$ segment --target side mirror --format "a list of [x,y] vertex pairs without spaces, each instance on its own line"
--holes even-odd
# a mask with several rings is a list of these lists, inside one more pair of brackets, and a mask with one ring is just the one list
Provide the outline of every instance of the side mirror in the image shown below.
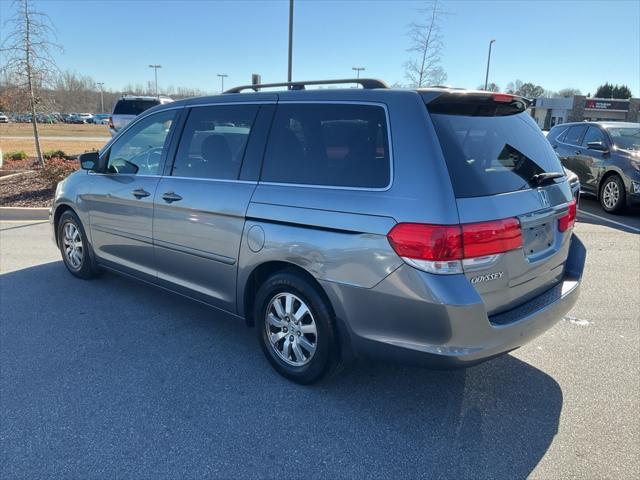
[[607,146],[604,142],[600,141],[596,141],[592,142],[588,142],[587,144],[587,148],[593,150],[601,151],[604,152],[608,151],[608,147]]
[[80,165],[83,170],[96,171],[99,165],[99,156],[97,150],[92,152],[88,152],[84,153],[79,156]]

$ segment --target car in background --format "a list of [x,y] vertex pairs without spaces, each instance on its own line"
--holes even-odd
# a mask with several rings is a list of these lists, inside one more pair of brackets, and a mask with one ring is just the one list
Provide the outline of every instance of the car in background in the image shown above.
[[97,114],[95,115],[94,115],[91,122],[90,123],[101,125],[107,125],[109,120],[109,115],[107,114]]
[[93,123],[93,114],[89,113],[78,113],[76,116],[79,121],[80,119],[80,123]]
[[580,122],[562,124],[552,128],[547,137],[564,167],[568,168],[578,176],[582,191],[596,196],[605,211],[611,213],[621,213],[627,206],[640,205],[640,123],[620,122]]
[[0,123],[9,123],[9,118],[2,112],[0,112]]
[[46,114],[38,114],[36,118],[38,123],[47,124],[52,124],[57,123],[57,120],[54,115]]
[[109,126],[110,132],[113,136],[136,117],[139,114],[155,106],[168,103],[173,102],[172,98],[161,96],[157,97],[153,96],[131,96],[127,95],[120,98],[116,103],[109,121]]

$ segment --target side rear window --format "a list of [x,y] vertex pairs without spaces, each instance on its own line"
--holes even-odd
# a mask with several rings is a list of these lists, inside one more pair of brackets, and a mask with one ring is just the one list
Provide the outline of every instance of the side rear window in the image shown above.
[[218,105],[206,107],[196,107],[192,109],[184,127],[171,175],[184,177],[232,180],[238,177],[248,139],[259,107],[255,105]]
[[587,147],[589,142],[601,142],[606,145],[606,142],[603,134],[599,128],[597,127],[590,126],[587,131],[582,142],[582,146]]
[[546,172],[559,172],[563,171],[555,152],[534,121],[525,111],[518,114],[491,116],[479,115],[463,115],[440,113],[430,113],[450,175],[456,197],[465,198],[500,194],[533,187],[534,175]]
[[583,125],[575,126],[570,127],[563,141],[565,143],[573,145],[580,145],[583,136],[587,129],[587,126]]
[[116,115],[138,115],[148,109],[160,104],[159,100],[128,100],[124,99],[118,101],[115,106],[113,114]]
[[385,110],[380,106],[351,104],[280,104],[275,115],[264,159],[261,181],[269,182],[308,185],[372,188],[383,188],[389,186],[391,174],[388,132]]
[[561,127],[557,126],[553,128],[552,128],[547,135],[547,139],[550,141],[563,141],[564,136],[566,133],[568,129],[567,127]]

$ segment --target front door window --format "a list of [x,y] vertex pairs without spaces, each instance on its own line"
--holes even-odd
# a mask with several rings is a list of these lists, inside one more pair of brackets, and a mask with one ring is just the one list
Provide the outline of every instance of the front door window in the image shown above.
[[116,174],[150,175],[160,175],[162,154],[166,146],[169,132],[176,115],[176,110],[167,110],[150,116],[137,123],[130,128],[119,138],[115,142],[110,149],[107,167],[107,173]]

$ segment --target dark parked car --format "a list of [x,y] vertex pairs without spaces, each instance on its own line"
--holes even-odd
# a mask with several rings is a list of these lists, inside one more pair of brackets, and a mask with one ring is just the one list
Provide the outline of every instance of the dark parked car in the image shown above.
[[621,122],[581,122],[557,125],[548,133],[547,138],[556,152],[564,166],[577,174],[583,191],[597,196],[603,209],[611,213],[619,213],[628,206],[640,204],[640,124]]
[[145,280],[223,310],[255,326],[263,352],[277,371],[296,382],[311,383],[335,368],[342,359],[360,355],[396,359],[410,363],[467,366],[510,351],[543,333],[567,313],[577,301],[586,249],[573,233],[577,207],[570,182],[553,150],[526,110],[527,102],[519,96],[443,88],[413,90],[391,89],[379,80],[354,79],[320,83],[362,84],[364,88],[304,90],[305,83],[281,84],[282,91],[239,93],[257,86],[238,87],[223,95],[182,100],[148,109],[123,128],[101,151],[80,155],[82,170],[72,174],[59,186],[51,212],[52,229],[66,267],[76,277],[89,278],[103,267]]

